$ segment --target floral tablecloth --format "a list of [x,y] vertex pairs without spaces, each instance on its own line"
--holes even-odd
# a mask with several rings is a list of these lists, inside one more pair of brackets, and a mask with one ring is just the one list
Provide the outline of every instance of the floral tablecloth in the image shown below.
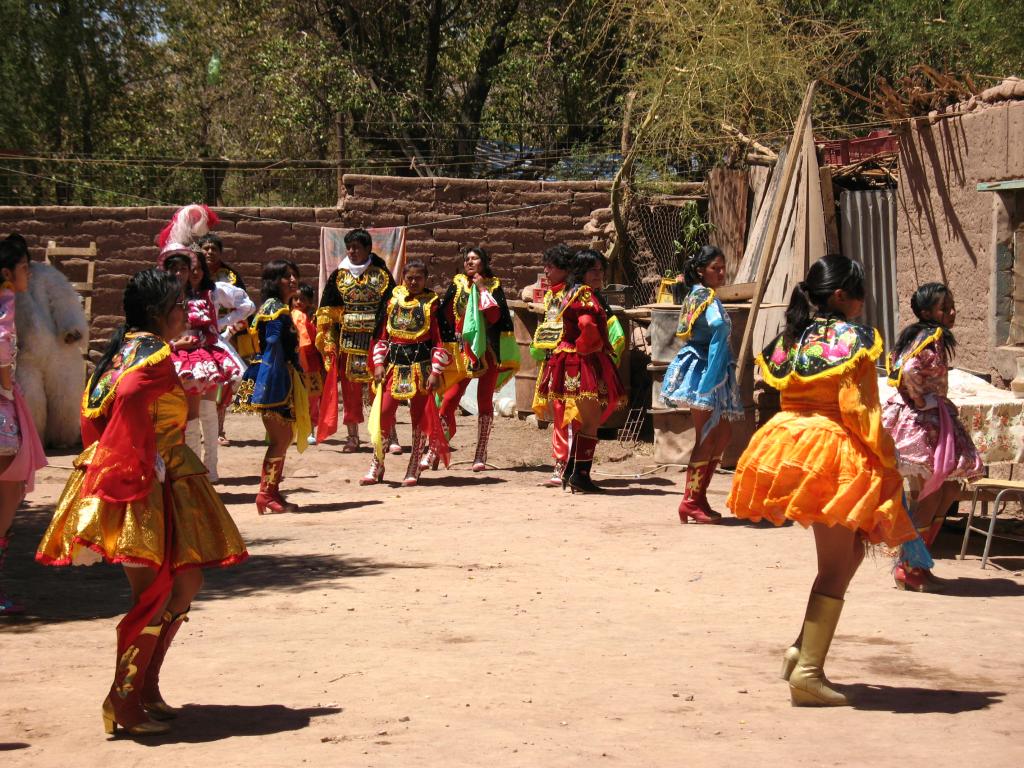
[[[1024,463],[1024,399],[1015,399],[1010,391],[997,388],[980,378],[953,368],[949,375],[949,398],[958,407],[960,418],[979,451],[985,464]],[[880,398],[883,405],[895,391],[882,376],[879,380]]]

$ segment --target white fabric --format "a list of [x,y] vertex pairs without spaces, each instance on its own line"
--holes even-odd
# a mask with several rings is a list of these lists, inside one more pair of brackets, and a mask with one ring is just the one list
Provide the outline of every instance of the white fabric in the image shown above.
[[197,457],[200,456],[202,438],[199,418],[187,420],[185,434],[185,444],[195,453]]
[[205,399],[200,401],[199,410],[199,421],[202,429],[203,451],[203,463],[207,470],[211,482],[215,482],[219,479],[218,472],[218,442],[219,422],[217,409],[215,401]]
[[[37,430],[45,445],[65,447],[80,442],[80,409],[81,394],[85,381],[85,365],[82,352],[88,342],[89,328],[86,320],[81,298],[67,278],[51,264],[32,262],[30,266],[29,290],[17,294],[15,319],[19,345],[18,364],[15,377],[23,392]],[[64,340],[67,335],[75,332],[81,335],[80,340],[69,343]]]
[[494,307],[499,306],[488,289],[483,289],[478,291],[479,297],[479,309],[482,311]]
[[239,321],[247,318],[254,314],[256,310],[255,305],[244,290],[225,282],[216,282],[211,297],[216,307],[230,310],[227,314],[218,319],[218,330],[223,331]]
[[358,278],[367,270],[372,263],[371,259],[368,257],[366,261],[361,264],[354,264],[347,255],[342,261],[338,268],[351,272],[349,273]]

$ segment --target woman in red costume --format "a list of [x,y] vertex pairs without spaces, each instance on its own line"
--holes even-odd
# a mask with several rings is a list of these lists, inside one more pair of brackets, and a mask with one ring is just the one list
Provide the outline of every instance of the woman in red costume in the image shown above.
[[161,697],[158,678],[166,653],[203,582],[201,567],[236,565],[248,556],[237,528],[211,484],[199,458],[183,443],[187,409],[185,392],[175,372],[168,341],[181,335],[186,321],[181,287],[173,276],[160,270],[147,270],[132,276],[124,293],[125,322],[98,363],[82,400],[82,436],[85,449],[78,457],[35,558],[46,565],[88,565],[102,560],[123,566],[132,591],[133,607],[117,626],[117,661],[113,683],[101,709],[105,731],[113,734],[118,725],[132,735],[164,733],[176,713]]
[[359,484],[371,485],[382,481],[384,473],[384,439],[393,429],[398,406],[401,401],[409,402],[413,434],[411,454],[403,485],[412,487],[418,483],[424,446],[428,443],[446,459],[447,449],[433,397],[439,386],[442,374],[452,358],[443,346],[438,320],[439,304],[436,293],[425,289],[427,270],[424,262],[414,259],[406,263],[402,285],[396,288],[388,302],[382,327],[372,348],[372,358],[376,395],[370,425],[374,454],[370,467]]
[[[543,382],[552,351],[560,344],[562,333],[562,322],[559,309],[564,292],[565,284],[574,254],[566,244],[559,244],[545,251],[543,265],[545,276],[550,287],[543,297],[543,314],[538,323],[530,349],[530,354],[537,362],[538,370],[537,383]],[[535,390],[533,408],[537,414],[553,422],[552,447],[553,473],[543,484],[549,487],[561,487],[564,469],[567,463],[569,446],[568,427],[561,422],[564,403],[554,400],[550,409],[546,400],[539,397]]]
[[597,431],[613,412],[625,403],[625,392],[612,358],[612,350],[608,337],[608,316],[592,286],[602,285],[607,259],[594,250],[583,250],[575,255],[558,312],[562,322],[562,336],[554,350],[537,386],[537,402],[561,403],[561,426],[572,426],[567,465],[562,474],[563,488],[567,485],[575,492],[592,493],[604,491],[591,480],[591,469],[598,440]]
[[[493,398],[500,379],[507,380],[519,367],[518,355],[509,354],[516,344],[506,345],[506,356],[501,355],[502,337],[510,338],[513,328],[511,316],[499,279],[494,276],[490,266],[490,257],[482,247],[471,247],[464,251],[464,273],[455,276],[442,301],[439,320],[444,341],[455,346],[454,362],[462,378],[445,392],[440,412],[448,438],[456,434],[456,410],[471,380],[477,379],[478,433],[472,471],[479,472],[487,469],[487,449],[493,422]],[[472,332],[480,336],[477,342],[467,336],[466,319],[470,312],[470,299],[477,302],[478,315],[483,321]],[[429,454],[423,460],[423,468],[438,466],[436,456]]]

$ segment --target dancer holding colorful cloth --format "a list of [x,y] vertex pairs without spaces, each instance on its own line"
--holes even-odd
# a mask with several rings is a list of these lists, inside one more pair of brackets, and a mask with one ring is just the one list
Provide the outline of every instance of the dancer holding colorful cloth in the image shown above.
[[[449,372],[454,380],[444,395],[440,413],[449,440],[456,434],[456,410],[471,380],[477,379],[478,432],[472,470],[478,472],[487,469],[487,449],[493,422],[493,399],[495,391],[519,368],[518,348],[512,335],[513,327],[511,316],[499,278],[494,277],[486,249],[473,247],[464,251],[464,273],[455,276],[441,302],[439,320],[443,338],[452,353],[453,365]],[[422,467],[436,467],[437,457],[428,452]]]

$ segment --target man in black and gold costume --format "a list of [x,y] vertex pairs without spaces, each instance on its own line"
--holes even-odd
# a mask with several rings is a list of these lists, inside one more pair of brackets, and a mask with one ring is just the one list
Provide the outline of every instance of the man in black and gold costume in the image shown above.
[[316,315],[317,332],[315,345],[322,355],[328,372],[337,364],[337,377],[340,384],[344,422],[348,433],[343,452],[355,452],[359,447],[358,424],[362,422],[363,387],[374,378],[369,358],[372,339],[395,286],[395,282],[385,262],[372,252],[372,237],[365,229],[352,229],[344,238],[347,254],[339,266],[328,278]]

